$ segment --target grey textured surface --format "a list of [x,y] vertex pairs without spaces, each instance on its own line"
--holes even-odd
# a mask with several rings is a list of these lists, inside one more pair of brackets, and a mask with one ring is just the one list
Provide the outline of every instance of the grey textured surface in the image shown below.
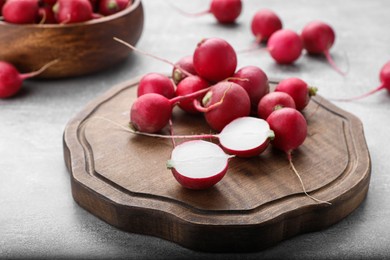
[[[354,114],[362,120],[372,161],[372,173],[370,187],[367,198],[356,211],[340,222],[322,231],[305,234],[292,238],[264,251],[247,254],[209,254],[192,251],[158,238],[123,232],[98,219],[81,208],[73,200],[70,189],[69,176],[64,164],[62,150],[62,135],[66,123],[91,100],[118,83],[149,72],[169,73],[171,69],[168,65],[137,54],[131,54],[127,60],[105,72],[83,77],[60,80],[30,80],[25,82],[22,93],[14,98],[0,101],[0,258],[87,258],[96,259],[119,258],[141,259],[145,258],[166,259],[186,258],[245,259],[273,258],[292,259],[385,259],[390,257],[390,154],[388,132],[390,128],[390,95],[384,91],[360,101],[345,103],[337,102],[338,106]],[[349,68],[348,76],[342,77],[329,67],[325,59],[302,56],[294,66],[277,66],[265,51],[239,55],[239,66],[258,65],[272,78],[299,77],[320,88],[319,93],[325,97],[347,97],[363,93],[379,85],[378,73],[382,65],[390,59],[390,0],[348,0],[344,1],[300,0],[293,1],[275,0],[245,0],[243,12],[235,26],[221,26],[210,16],[195,18],[184,17],[173,11],[166,1],[156,0],[144,0],[145,16],[145,28],[138,47],[173,61],[192,52],[197,42],[204,37],[221,37],[226,39],[238,50],[247,49],[254,41],[249,29],[250,20],[255,11],[261,8],[269,8],[277,12],[284,22],[284,27],[299,31],[311,20],[319,19],[331,24],[337,33],[336,42],[330,53],[342,69]],[[209,0],[174,2],[189,11],[206,9]]]

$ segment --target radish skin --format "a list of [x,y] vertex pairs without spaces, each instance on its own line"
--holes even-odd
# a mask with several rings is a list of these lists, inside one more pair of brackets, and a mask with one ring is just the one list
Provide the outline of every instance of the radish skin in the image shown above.
[[267,43],[267,48],[271,56],[277,63],[282,64],[292,64],[300,57],[302,52],[303,46],[301,39],[299,35],[293,31],[288,29],[281,29],[272,34]]
[[297,110],[301,111],[307,106],[310,101],[311,97],[316,95],[316,92],[319,90],[315,87],[310,87],[306,82],[299,78],[291,77],[293,78],[288,78],[283,80],[279,82],[275,89],[276,92],[283,92],[289,94],[293,99]]
[[211,89],[207,92],[202,101],[203,106],[200,106],[199,102],[193,101],[196,103],[196,107],[199,111],[204,112],[205,119],[211,128],[217,131],[221,131],[225,126],[235,119],[241,117],[249,116],[251,110],[251,106],[250,99],[246,91],[239,85],[235,83],[231,82],[221,82],[211,87]]
[[194,52],[193,57],[193,61],[194,67],[198,75],[203,78],[211,82],[216,83],[230,77],[232,77],[235,72],[237,65],[237,56],[235,51],[231,45],[226,41],[222,39],[218,38],[210,38],[208,39],[204,39],[199,42]]
[[175,95],[175,87],[171,79],[168,77],[162,74],[158,73],[148,73],[142,77],[138,85],[137,91],[137,95],[138,97],[143,95],[147,93],[154,93],[162,95],[169,99],[174,97]]
[[[197,76],[190,76],[185,78],[177,85],[176,90],[176,96],[184,96],[210,87],[209,83],[203,79]],[[178,104],[179,107],[186,112],[190,114],[200,114],[201,112],[196,108],[194,104],[193,99],[182,99]],[[204,95],[200,95],[197,99],[200,100],[202,99]]]
[[329,51],[333,45],[335,41],[335,33],[332,27],[326,23],[319,21],[312,21],[306,25],[303,29],[301,33],[301,37],[303,44],[304,48],[308,53],[312,55],[316,55],[323,54],[326,58],[331,66],[340,74],[344,76],[347,74],[340,70],[332,58]]
[[[254,66],[245,66],[240,69],[233,75],[233,79],[232,79],[228,81],[234,82],[241,86],[245,89],[249,96],[251,103],[251,110],[252,114],[256,114],[258,104],[261,98],[268,93],[270,90],[268,78],[265,72],[258,67]],[[235,80],[234,78],[239,78]]]
[[38,0],[29,0],[25,1],[15,0],[7,0],[2,8],[2,14],[5,21],[10,23],[19,24],[28,24],[35,23],[38,18],[39,12],[39,5]]
[[275,32],[281,29],[282,29],[283,25],[281,20],[276,13],[271,10],[267,9],[262,9],[258,11],[257,11],[253,17],[252,19],[251,26],[251,30],[256,39],[257,44],[258,43],[262,43],[267,42],[271,35]]
[[294,100],[289,94],[282,92],[271,92],[263,97],[260,101],[258,105],[257,113],[259,117],[263,119],[267,119],[270,114],[277,109],[279,109],[285,107],[296,108]]
[[[196,75],[196,73],[195,69],[193,65],[193,59],[192,55],[189,55],[182,58],[174,64],[174,67],[172,71],[172,78],[174,81],[176,85],[180,83],[181,80],[188,76],[180,70],[183,69],[192,75]],[[180,69],[176,69],[179,68],[181,68]]]

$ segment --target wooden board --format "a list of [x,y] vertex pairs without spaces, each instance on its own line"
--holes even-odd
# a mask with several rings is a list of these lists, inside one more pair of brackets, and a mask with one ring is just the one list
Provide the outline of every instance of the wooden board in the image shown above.
[[[90,103],[67,124],[64,133],[64,158],[71,175],[72,196],[79,205],[108,223],[126,231],[160,237],[195,250],[226,252],[243,252],[263,249],[296,235],[325,228],[341,220],[357,208],[366,196],[369,185],[371,164],[361,122],[354,116],[338,108],[319,96],[315,97],[304,112],[308,122],[308,136],[303,145],[293,153],[293,161],[307,189],[313,197],[331,202],[331,205],[318,203],[304,195],[298,179],[290,168],[285,154],[270,147],[259,157],[248,159],[232,158],[227,174],[217,185],[208,190],[196,191],[186,189],[180,186],[165,165],[172,150],[172,143],[168,140],[133,135],[115,125],[97,117],[105,117],[126,127],[129,121],[129,109],[136,96],[137,78],[114,87],[105,94]],[[173,119],[175,134],[210,133],[209,129],[201,116],[188,116],[175,107]]]

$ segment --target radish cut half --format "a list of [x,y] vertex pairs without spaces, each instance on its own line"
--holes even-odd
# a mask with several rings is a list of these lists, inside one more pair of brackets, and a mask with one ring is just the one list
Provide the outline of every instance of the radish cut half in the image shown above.
[[265,120],[257,118],[251,117],[242,117],[234,120],[224,127],[220,134],[218,135],[220,144],[224,149],[227,153],[233,154],[242,157],[249,157],[256,156],[263,152],[267,148],[269,143],[274,137],[274,132],[270,128],[269,124]]
[[171,155],[171,159],[167,163],[167,168],[171,170],[177,181],[183,186],[190,189],[205,189],[214,185],[220,181],[226,173],[228,166],[228,161],[232,156],[228,155],[217,145],[213,143],[201,140],[194,140],[182,143],[174,148]]

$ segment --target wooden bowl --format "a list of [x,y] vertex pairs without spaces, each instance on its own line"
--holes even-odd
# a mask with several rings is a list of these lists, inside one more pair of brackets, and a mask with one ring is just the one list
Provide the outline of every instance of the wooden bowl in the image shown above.
[[34,71],[51,61],[59,58],[59,62],[50,67],[37,77],[44,78],[60,78],[78,76],[96,72],[108,68],[114,64],[126,58],[129,53],[129,48],[113,40],[113,36],[135,45],[142,34],[144,19],[144,14],[141,0],[134,0],[131,6],[115,14],[81,23],[60,25],[56,24],[36,24],[20,25],[12,24],[0,21],[0,60],[11,62],[15,66],[22,72],[29,72]]

